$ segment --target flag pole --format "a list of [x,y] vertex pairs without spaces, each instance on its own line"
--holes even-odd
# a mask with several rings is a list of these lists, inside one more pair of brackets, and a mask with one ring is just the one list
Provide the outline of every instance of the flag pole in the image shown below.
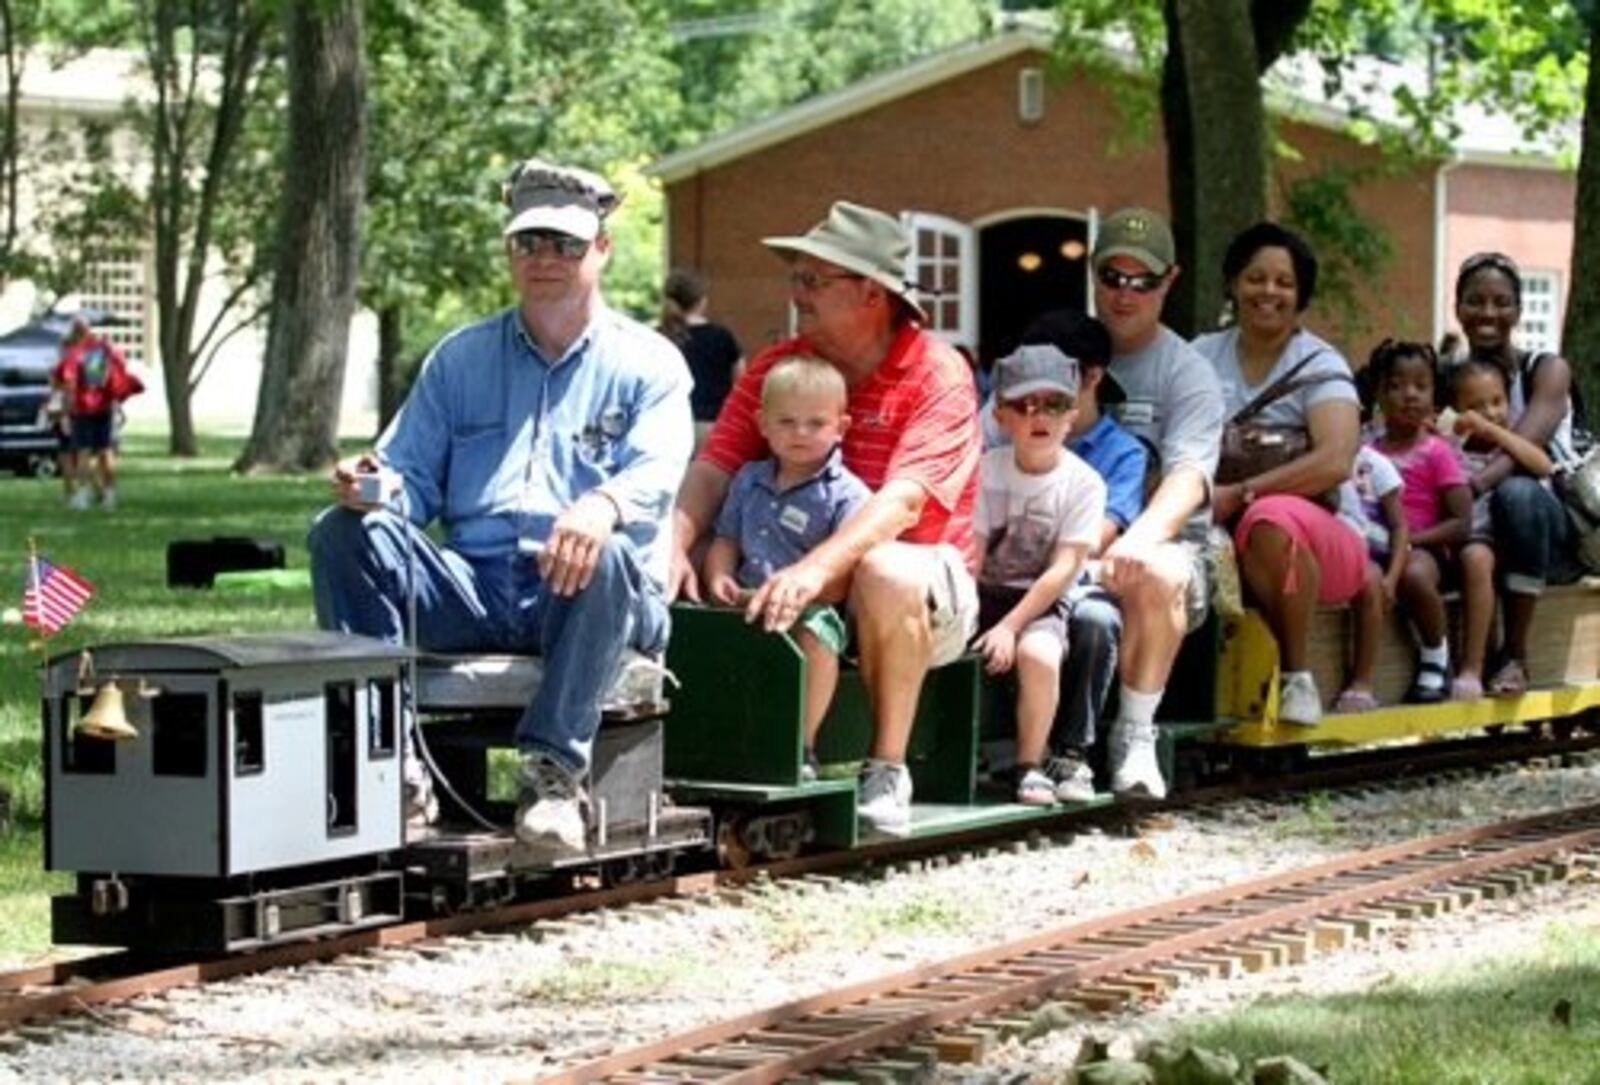
[[39,565],[39,555],[35,537],[28,536],[29,561],[29,580],[31,584],[35,601],[41,617],[40,624],[34,627],[38,637],[33,643],[40,653],[41,671],[47,670],[49,661],[48,632],[42,620],[42,586]]

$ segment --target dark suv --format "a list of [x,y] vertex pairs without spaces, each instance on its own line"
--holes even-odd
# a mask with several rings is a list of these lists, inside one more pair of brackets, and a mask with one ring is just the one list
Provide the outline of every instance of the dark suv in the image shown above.
[[[60,355],[62,344],[77,313],[50,312],[0,337],[0,467],[19,474],[52,475],[57,469],[58,439],[46,412],[50,391],[49,377]],[[86,311],[82,314],[93,323],[105,319],[105,313]]]

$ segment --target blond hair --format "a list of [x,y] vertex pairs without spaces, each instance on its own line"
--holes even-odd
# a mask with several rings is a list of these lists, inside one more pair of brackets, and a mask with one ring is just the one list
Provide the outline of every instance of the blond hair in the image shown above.
[[777,400],[800,394],[831,394],[842,411],[848,401],[848,389],[843,376],[835,366],[817,357],[806,355],[796,355],[781,360],[770,369],[763,381],[761,393],[761,408],[763,412],[771,410]]

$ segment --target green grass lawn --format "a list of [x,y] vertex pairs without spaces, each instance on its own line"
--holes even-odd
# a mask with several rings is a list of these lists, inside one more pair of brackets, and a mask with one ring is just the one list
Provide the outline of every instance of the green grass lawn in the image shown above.
[[1550,924],[1535,949],[1431,973],[1390,976],[1368,992],[1323,997],[1300,996],[1268,1000],[1229,1016],[1195,1021],[1181,1030],[1180,1042],[1237,1055],[1247,1065],[1255,1058],[1289,1054],[1312,1066],[1326,1066],[1330,1082],[1393,1085],[1600,1085],[1600,932],[1591,923]]
[[[59,482],[0,477],[0,607],[20,607],[30,535],[43,555],[84,575],[97,589],[86,609],[48,644],[52,655],[101,641],[146,637],[311,627],[313,619],[309,588],[280,589],[262,594],[222,593],[165,587],[165,551],[170,540],[228,535],[268,536],[284,544],[289,568],[306,568],[304,536],[312,516],[326,502],[327,484],[323,477],[233,477],[227,472],[240,441],[203,440],[201,457],[180,461],[164,456],[164,438],[134,434],[127,439],[116,512],[66,510]],[[0,963],[36,956],[48,949],[48,894],[67,884],[66,877],[42,874],[39,651],[31,630],[10,624],[0,630],[0,787],[11,794],[12,824],[0,837]]]

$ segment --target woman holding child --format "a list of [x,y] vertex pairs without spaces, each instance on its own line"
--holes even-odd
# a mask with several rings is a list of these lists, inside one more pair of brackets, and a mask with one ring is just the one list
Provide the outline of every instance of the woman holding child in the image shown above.
[[1360,438],[1359,403],[1347,362],[1333,346],[1300,326],[1300,318],[1314,296],[1317,260],[1302,237],[1267,221],[1242,231],[1229,245],[1222,264],[1236,323],[1227,329],[1198,337],[1192,345],[1215,366],[1230,420],[1247,407],[1254,425],[1306,435],[1303,453],[1279,465],[1237,477],[1224,457],[1212,498],[1214,521],[1232,527],[1243,582],[1276,637],[1281,656],[1280,720],[1310,727],[1322,719],[1321,697],[1307,664],[1307,639],[1316,604],[1350,602],[1362,589],[1368,565],[1363,537],[1333,512],[1325,498],[1349,477]]
[[[1576,461],[1573,440],[1572,370],[1567,361],[1554,353],[1519,350],[1512,339],[1521,317],[1522,277],[1515,263],[1505,255],[1493,252],[1476,254],[1462,263],[1455,286],[1456,315],[1469,349],[1468,359],[1451,372],[1452,405],[1465,416],[1476,415],[1502,425],[1549,455],[1556,465]],[[1485,445],[1486,454],[1469,461],[1469,479],[1474,496],[1487,503],[1487,520],[1498,560],[1504,631],[1502,662],[1485,687],[1492,694],[1516,694],[1528,688],[1527,639],[1536,602],[1545,584],[1574,581],[1581,572],[1574,558],[1571,526],[1560,503],[1547,484],[1501,441]]]

